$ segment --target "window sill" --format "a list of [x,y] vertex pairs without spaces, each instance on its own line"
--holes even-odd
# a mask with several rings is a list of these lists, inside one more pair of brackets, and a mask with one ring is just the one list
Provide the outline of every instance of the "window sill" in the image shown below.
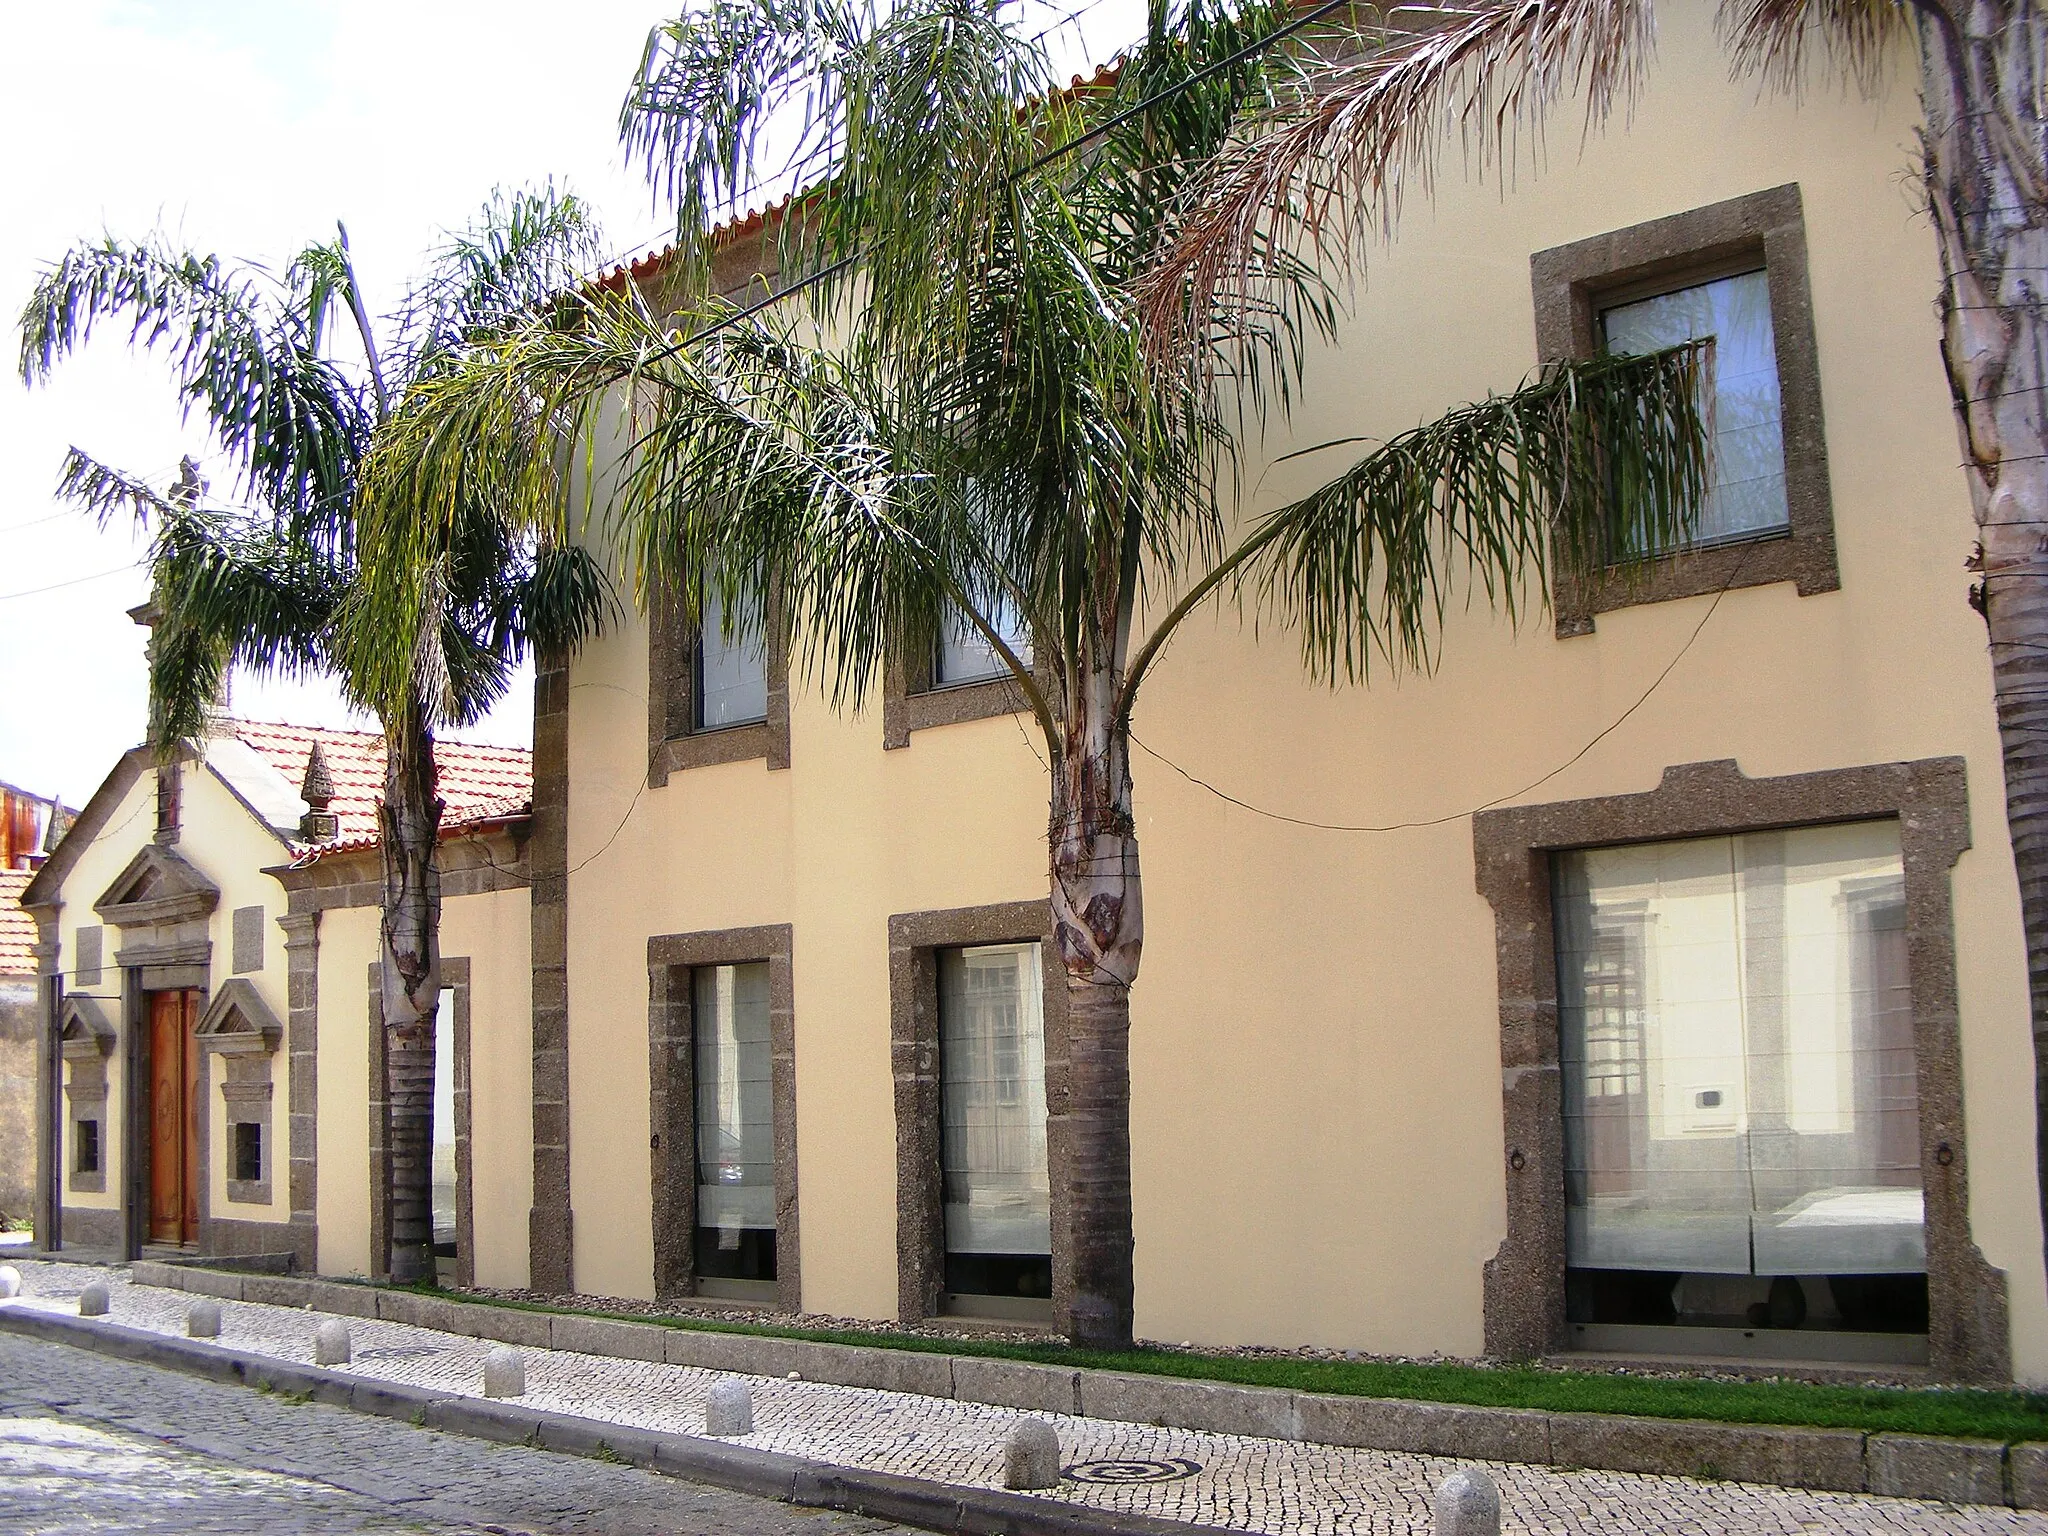
[[1730,589],[1792,582],[1802,597],[1841,588],[1832,528],[1795,527],[1755,536],[1728,540],[1655,559],[1630,579],[1610,568],[1590,577],[1559,570],[1555,594],[1555,633],[1559,639],[1594,633],[1597,613],[1696,596],[1713,596]]
[[953,724],[1026,712],[1030,707],[1014,678],[1006,674],[988,679],[948,684],[914,692],[890,690],[884,701],[884,748],[891,750],[907,747],[913,732]]
[[775,732],[768,721],[764,720],[706,730],[664,740],[655,749],[651,772],[657,788],[673,772],[727,763],[764,759],[772,766],[787,766],[786,736],[781,755],[782,761],[777,764]]
[[244,1181],[229,1179],[226,1186],[227,1198],[230,1203],[268,1206],[271,1202],[271,1191],[268,1181]]
[[1042,1298],[1010,1297],[958,1293],[942,1293],[938,1316],[951,1320],[1036,1324],[1050,1327],[1056,1322],[1052,1300]]
[[70,1192],[104,1194],[106,1189],[104,1172],[76,1172],[69,1176],[67,1187]]

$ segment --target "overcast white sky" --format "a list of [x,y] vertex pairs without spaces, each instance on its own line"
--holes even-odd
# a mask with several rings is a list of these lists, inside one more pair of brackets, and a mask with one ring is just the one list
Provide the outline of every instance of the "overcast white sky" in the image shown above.
[[[181,423],[166,372],[107,332],[34,392],[19,385],[15,318],[41,270],[74,243],[106,231],[137,238],[159,223],[193,249],[283,266],[297,249],[344,220],[373,308],[393,306],[440,229],[465,222],[494,186],[563,179],[597,205],[611,250],[662,244],[666,218],[620,161],[616,113],[647,31],[678,5],[671,0],[64,0],[64,4],[0,4],[0,58],[8,60],[0,116],[0,303],[7,368],[0,380],[0,780],[79,805],[142,730],[147,704],[141,633],[124,613],[147,595],[141,544],[124,524],[101,532],[51,494],[68,446],[163,483],[183,452],[204,453],[204,435]],[[353,724],[332,688],[236,678],[234,708],[247,717]],[[1131,0],[1097,0],[1077,36],[1061,35],[1060,57],[1075,66],[1113,51],[1142,9]],[[522,744],[530,738],[530,682],[525,677],[477,736]],[[1087,2],[1033,3],[1046,18]]]

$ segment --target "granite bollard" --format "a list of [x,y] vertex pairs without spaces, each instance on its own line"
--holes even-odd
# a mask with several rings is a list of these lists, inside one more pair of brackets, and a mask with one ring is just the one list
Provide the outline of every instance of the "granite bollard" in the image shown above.
[[191,1303],[186,1312],[186,1329],[188,1337],[199,1338],[218,1338],[221,1332],[222,1316],[218,1300],[202,1299]]
[[506,1398],[523,1396],[525,1390],[525,1377],[523,1356],[519,1350],[505,1345],[499,1345],[488,1351],[483,1368],[483,1395],[489,1398]]
[[1014,1425],[1004,1441],[1004,1487],[1014,1490],[1039,1490],[1058,1486],[1060,1479],[1060,1448],[1055,1428],[1044,1419],[1026,1418]]
[[12,1265],[0,1266],[0,1299],[17,1297],[21,1294],[23,1282],[20,1271]]
[[329,1318],[319,1324],[314,1335],[314,1364],[322,1366],[346,1365],[350,1363],[352,1356],[351,1338],[347,1324],[339,1318]]
[[103,1316],[110,1311],[110,1292],[106,1282],[94,1281],[85,1286],[78,1299],[78,1315],[82,1317]]
[[1499,1536],[1501,1513],[1498,1491],[1488,1473],[1472,1468],[1464,1468],[1450,1474],[1436,1489],[1432,1502],[1434,1536]]
[[714,1383],[709,1392],[706,1408],[706,1434],[717,1437],[751,1434],[754,1426],[750,1391],[743,1380],[725,1379]]

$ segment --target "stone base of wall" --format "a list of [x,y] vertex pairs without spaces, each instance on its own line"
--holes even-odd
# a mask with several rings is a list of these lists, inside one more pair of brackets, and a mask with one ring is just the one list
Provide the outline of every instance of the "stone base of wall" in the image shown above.
[[1835,1491],[2048,1508],[2048,1447],[1853,1431],[1505,1409],[1297,1392],[1216,1382],[698,1330],[579,1315],[549,1314],[314,1278],[241,1275],[192,1266],[142,1262],[131,1267],[134,1283],[242,1300],[394,1321],[466,1337],[771,1377],[797,1372],[806,1380],[1192,1430],[1449,1457],[1698,1477]]
[[199,1251],[205,1257],[278,1259],[282,1262],[264,1268],[311,1271],[316,1265],[317,1228],[307,1224],[262,1222],[227,1219],[211,1219],[202,1224]]
[[87,1249],[120,1253],[124,1239],[122,1216],[118,1210],[86,1208],[64,1206],[61,1216],[61,1240],[66,1249]]

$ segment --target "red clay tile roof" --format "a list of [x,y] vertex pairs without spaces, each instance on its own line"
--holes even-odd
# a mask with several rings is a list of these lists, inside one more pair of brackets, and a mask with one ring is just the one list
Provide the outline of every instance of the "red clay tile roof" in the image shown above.
[[[333,783],[334,797],[328,809],[340,819],[336,842],[317,846],[320,853],[374,846],[378,839],[377,805],[381,799],[385,768],[385,740],[380,733],[335,730],[283,723],[236,720],[233,733],[272,764],[296,790],[303,782],[310,747],[318,740]],[[528,749],[440,739],[435,748],[445,832],[464,825],[521,815],[530,809],[532,793],[531,753]]]
[[28,870],[0,871],[0,976],[33,976],[37,970],[32,952],[37,930],[35,921],[19,904],[19,898],[34,873]]

